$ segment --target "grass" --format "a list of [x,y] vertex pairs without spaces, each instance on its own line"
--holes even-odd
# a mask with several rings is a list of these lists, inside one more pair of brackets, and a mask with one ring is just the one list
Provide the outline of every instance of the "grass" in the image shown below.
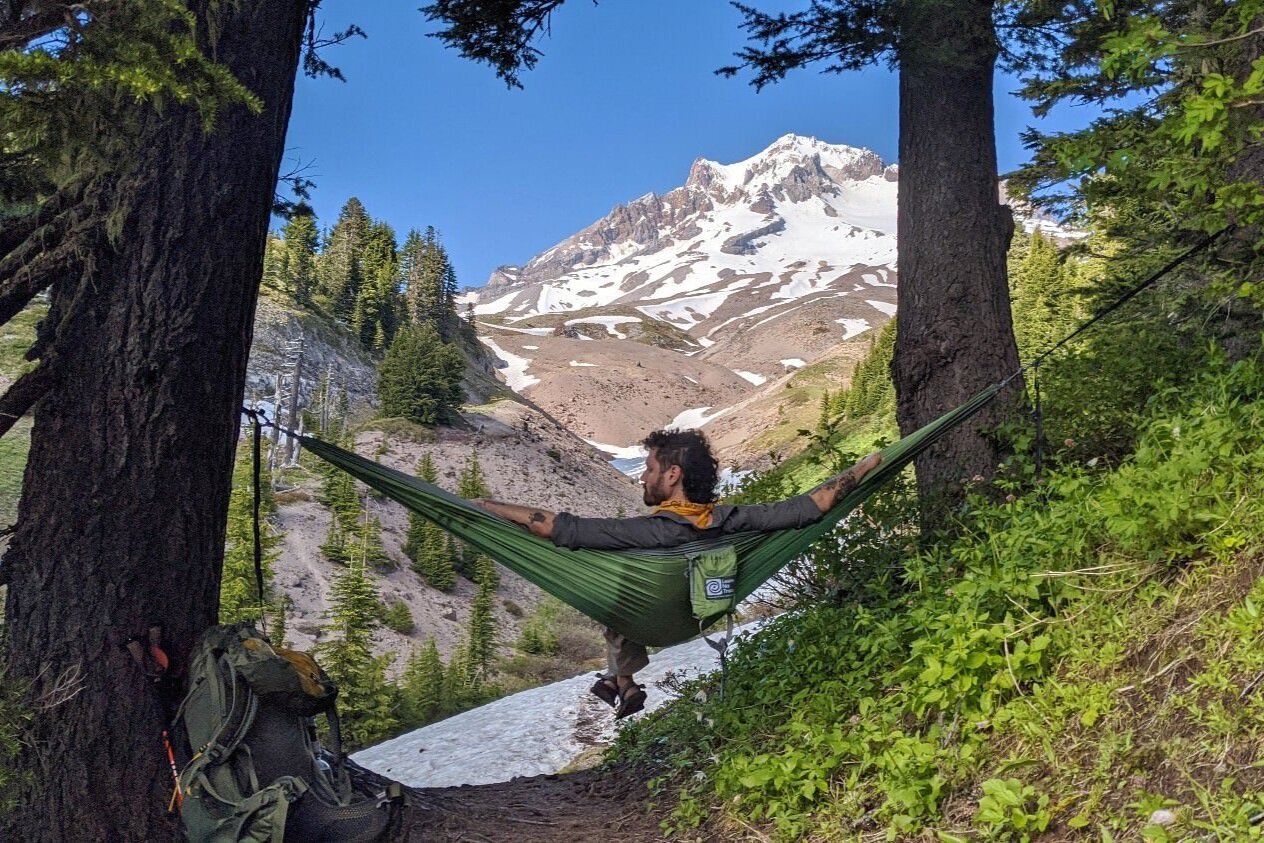
[[[30,439],[31,419],[27,417],[18,421],[0,440],[0,528],[14,523],[21,492]],[[37,300],[0,327],[0,386],[4,386],[33,368],[34,364],[23,358],[34,341],[36,327],[47,312],[47,304]]]
[[30,439],[31,422],[28,417],[18,421],[0,440],[0,527],[8,526],[16,520],[17,507],[21,492]]

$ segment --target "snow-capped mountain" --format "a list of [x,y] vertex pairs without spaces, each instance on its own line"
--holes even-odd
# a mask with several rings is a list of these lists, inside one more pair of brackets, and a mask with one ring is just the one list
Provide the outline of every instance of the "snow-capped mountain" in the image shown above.
[[[726,165],[703,159],[695,160],[683,185],[660,196],[652,193],[631,201],[523,265],[500,267],[484,287],[468,294],[484,333],[513,371],[512,386],[565,418],[563,403],[574,403],[576,379],[591,374],[579,351],[599,352],[576,339],[636,340],[673,351],[665,356],[669,368],[686,379],[681,399],[658,403],[659,425],[688,409],[728,406],[760,385],[885,322],[895,312],[896,210],[897,170],[871,151],[788,134],[746,161]],[[635,412],[613,431],[582,419],[592,411],[578,410],[578,432],[609,442],[652,420]],[[601,348],[604,361],[589,361],[593,369],[642,353],[619,341],[620,350]],[[647,359],[632,376],[645,380]]]
[[886,321],[894,307],[896,172],[872,152],[791,134],[784,136],[752,158],[728,166],[700,158],[692,166],[685,184],[661,196],[650,193],[611,211],[609,215],[519,267],[501,267],[474,296],[476,314],[510,325],[546,314],[580,311],[615,311],[629,323],[654,319],[687,333],[694,352],[717,345],[740,331],[748,333],[809,304],[830,337],[819,331],[814,342],[773,354],[743,354],[744,360],[765,376],[780,371],[780,359],[799,358]]

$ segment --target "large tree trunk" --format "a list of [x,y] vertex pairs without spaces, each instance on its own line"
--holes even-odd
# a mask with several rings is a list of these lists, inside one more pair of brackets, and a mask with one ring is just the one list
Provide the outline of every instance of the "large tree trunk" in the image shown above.
[[[899,279],[896,345],[893,366],[899,427],[906,435],[1019,368],[1006,281],[1006,253],[1014,225],[1008,208],[999,203],[993,115],[993,73],[997,50],[990,0],[911,0],[901,24],[898,234]],[[1012,390],[915,462],[925,525],[936,526],[962,494],[962,478],[991,477],[1005,447],[992,433],[998,423],[1012,415],[1022,390]]]
[[10,677],[31,681],[35,706],[30,747],[20,761],[31,778],[0,837],[26,841],[151,841],[176,838],[179,826],[165,815],[172,781],[159,739],[162,720],[151,690],[120,644],[155,620],[165,623],[172,656],[182,666],[194,636],[216,620],[231,471],[265,239],[291,104],[307,0],[190,0],[208,49],[265,103],[262,116],[234,106],[220,115],[215,131],[207,134],[196,111],[170,102],[163,110],[124,106],[144,128],[136,166],[97,177],[86,199],[109,218],[115,236],[93,251],[87,273],[54,285],[49,321],[57,324],[55,389],[37,404],[17,530],[4,559],[10,581],[6,611]]

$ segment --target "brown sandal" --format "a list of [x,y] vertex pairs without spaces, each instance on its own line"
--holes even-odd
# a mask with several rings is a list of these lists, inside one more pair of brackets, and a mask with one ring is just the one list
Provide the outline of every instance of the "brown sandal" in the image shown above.
[[643,686],[632,684],[626,693],[621,693],[618,706],[615,715],[616,719],[622,719],[632,714],[643,711],[647,696]]
[[616,707],[618,694],[616,683],[611,679],[607,677],[599,675],[596,683],[590,687],[589,691],[611,707]]

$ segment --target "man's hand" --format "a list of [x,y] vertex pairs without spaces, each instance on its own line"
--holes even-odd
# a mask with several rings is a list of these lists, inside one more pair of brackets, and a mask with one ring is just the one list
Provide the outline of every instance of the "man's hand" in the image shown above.
[[555,513],[547,510],[500,502],[484,498],[471,500],[471,503],[489,512],[526,528],[533,534],[542,538],[551,539],[553,530]]
[[856,486],[863,477],[881,463],[882,459],[880,453],[874,452],[865,457],[849,469],[827,480],[808,493],[823,514],[831,509]]

